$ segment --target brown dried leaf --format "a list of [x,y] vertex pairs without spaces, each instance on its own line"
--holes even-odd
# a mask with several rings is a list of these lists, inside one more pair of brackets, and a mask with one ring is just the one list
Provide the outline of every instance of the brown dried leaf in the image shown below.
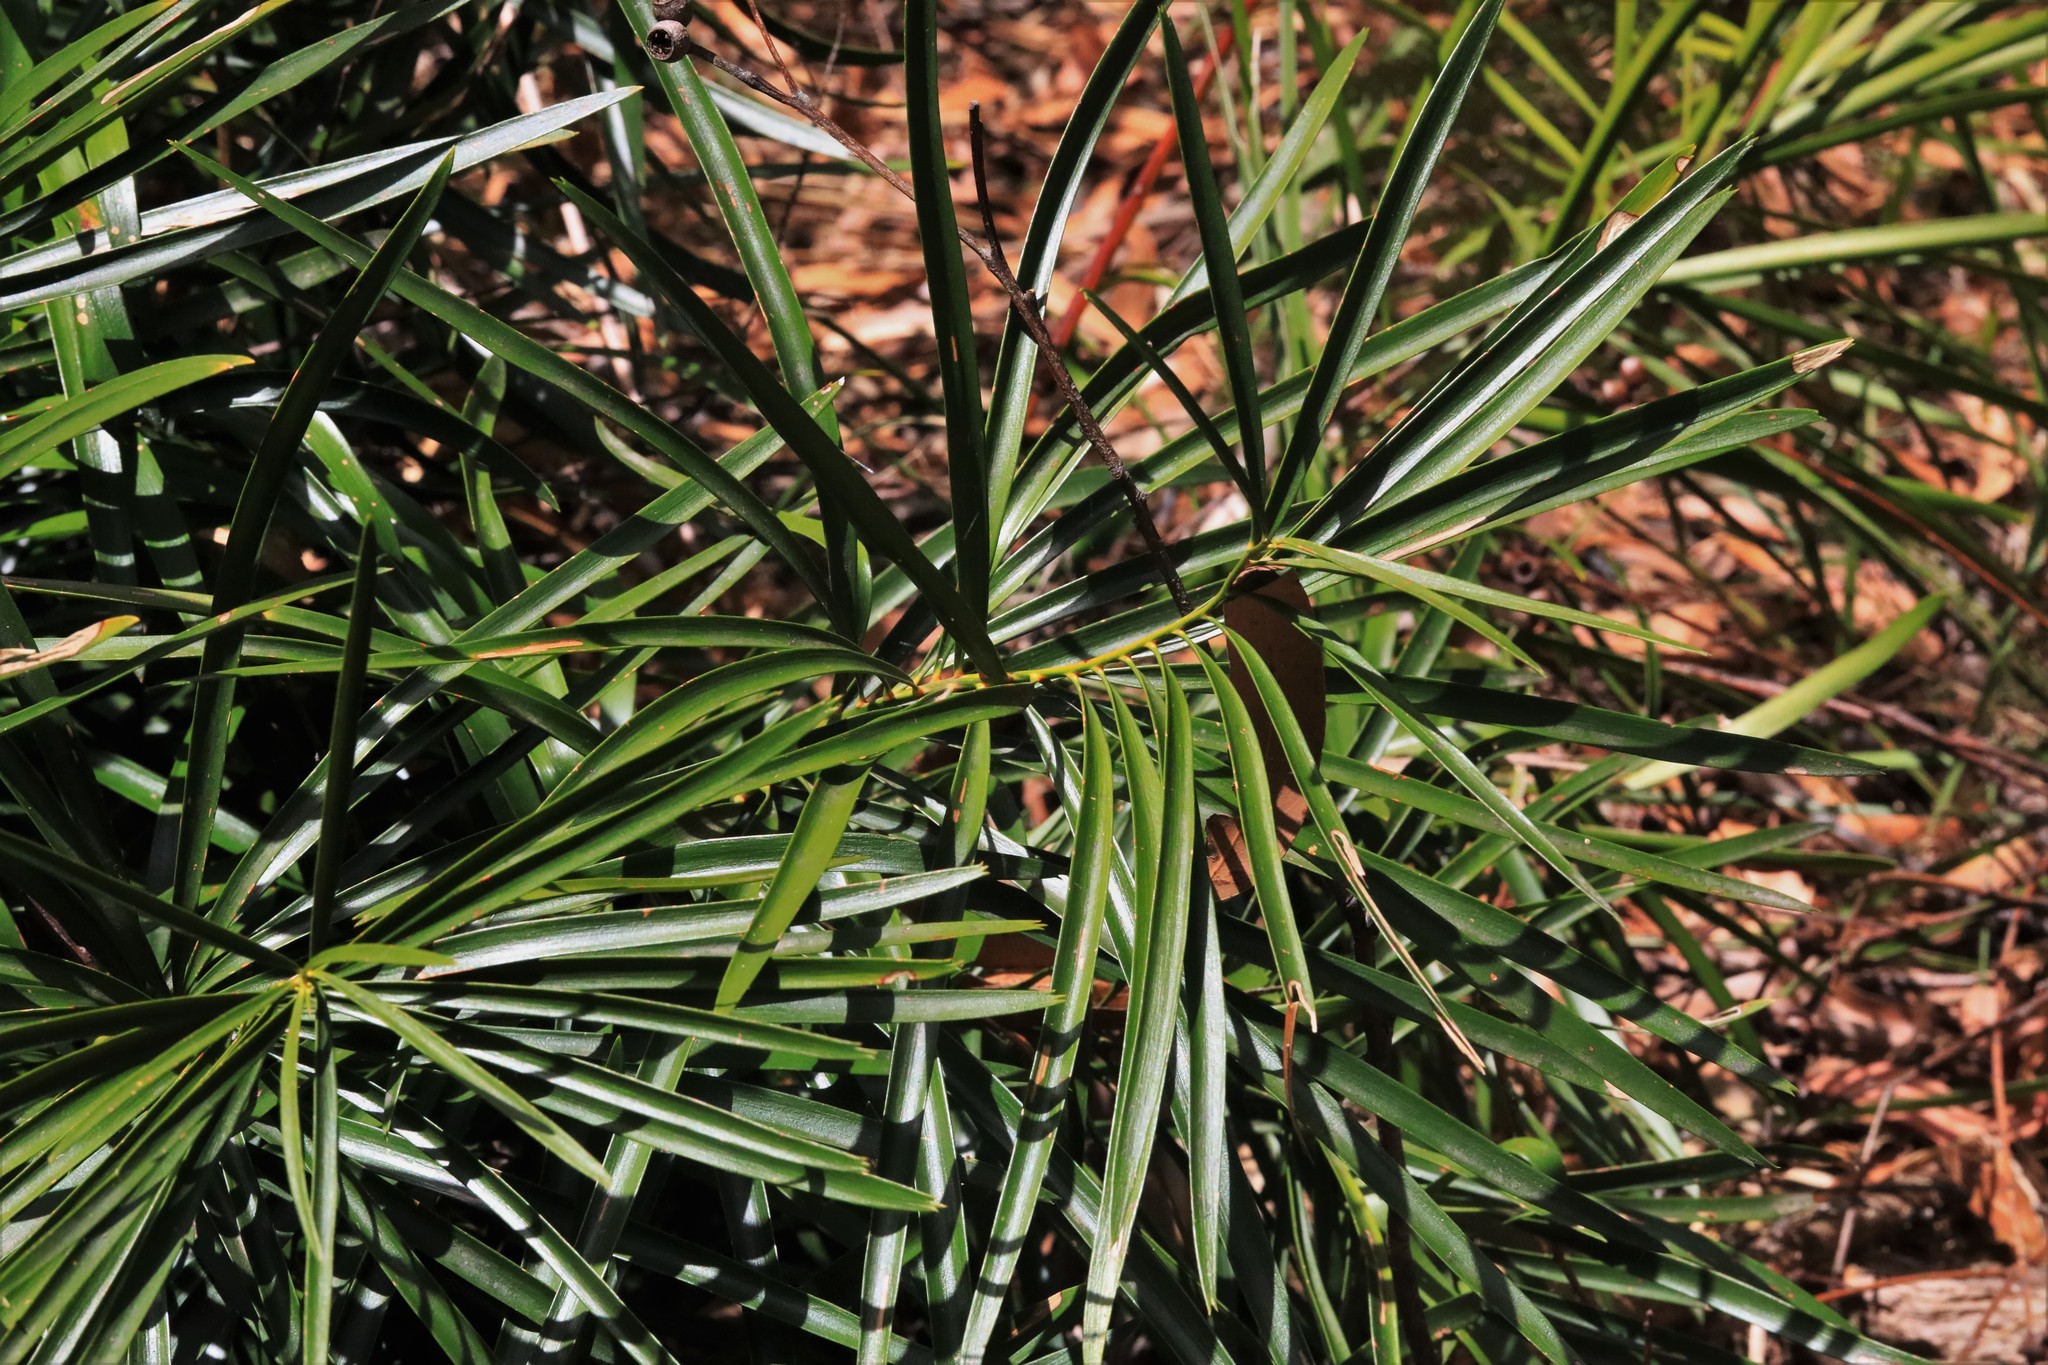
[[88,625],[46,649],[22,648],[0,648],[0,678],[17,676],[78,656],[99,643],[132,628],[140,619],[133,616],[117,616]]
[[2038,1264],[2048,1259],[2048,1225],[2044,1225],[2039,1194],[2014,1159],[2010,1147],[1997,1146],[1983,1167],[1978,1188],[1973,1194],[1972,1205],[1987,1221],[1994,1236],[2026,1264]]

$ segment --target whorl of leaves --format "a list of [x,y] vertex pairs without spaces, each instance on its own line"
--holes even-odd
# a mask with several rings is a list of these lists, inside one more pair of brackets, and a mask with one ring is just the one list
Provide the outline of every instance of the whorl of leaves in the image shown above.
[[[1780,734],[1903,646],[1937,597],[1790,704],[1716,728],[1626,711],[1578,680],[1652,677],[1661,636],[1476,581],[1493,530],[1645,477],[1691,468],[1762,482],[1832,518],[1843,496],[1801,462],[1825,430],[1779,395],[1831,379],[1837,329],[1773,306],[1766,284],[1862,257],[1995,252],[2038,226],[1999,214],[1694,251],[1749,176],[1904,121],[1933,125],[2024,96],[1993,79],[2036,55],[2048,12],[1933,5],[1870,29],[1852,6],[1663,7],[1561,159],[1556,195],[1503,209],[1518,258],[1477,289],[1433,298],[1400,259],[1479,90],[1525,72],[1496,0],[1466,5],[1408,86],[1367,82],[1313,6],[1284,5],[1317,58],[1266,150],[1262,109],[1231,105],[1259,152],[1216,174],[1184,52],[1210,36],[1158,0],[1131,5],[1079,100],[1003,268],[1042,299],[1105,120],[1136,71],[1173,106],[1201,256],[1183,289],[1071,382],[1105,424],[1192,338],[1214,335],[1228,383],[1185,433],[1128,466],[1136,490],[1202,489],[1240,512],[1149,553],[1075,408],[1038,389],[1029,319],[976,338],[950,190],[966,132],[939,122],[938,6],[906,5],[900,52],[836,43],[771,12],[766,27],[813,63],[901,64],[940,385],[950,485],[945,516],[905,519],[853,456],[755,176],[865,173],[823,127],[682,51],[694,42],[780,82],[757,33],[647,3],[4,0],[0,14],[0,1001],[0,1361],[688,1359],[1059,1360],[1138,1345],[1174,1361],[1735,1360],[1688,1310],[1861,1362],[1912,1360],[1697,1228],[1711,1186],[1766,1161],[1709,1103],[1709,1067],[1782,1102],[1749,1020],[1701,1024],[1646,989],[1608,910],[1642,888],[1724,918],[1799,903],[1720,871],[1752,845],[1613,840],[1596,803],[1694,768],[1856,776],[1866,764]],[[1625,412],[1592,411],[1568,379],[1681,316],[1735,363]],[[590,539],[536,549],[522,512],[602,494],[622,510]],[[726,240],[690,251],[646,212],[652,188],[682,186]],[[754,415],[755,434],[714,451],[681,414],[711,401]],[[1924,377],[1934,363],[1878,347],[1854,382]],[[697,168],[664,165],[646,131],[673,114]],[[528,456],[565,448],[590,488],[549,481]],[[1955,383],[2032,412],[1964,356]],[[769,615],[711,614],[740,586],[769,592]],[[683,391],[645,403],[625,390],[667,364]],[[1586,750],[1577,769],[1517,767],[1522,752]],[[1848,518],[1877,554],[1912,526]],[[572,212],[589,251],[534,230]],[[1358,386],[1400,421],[1360,427]]]

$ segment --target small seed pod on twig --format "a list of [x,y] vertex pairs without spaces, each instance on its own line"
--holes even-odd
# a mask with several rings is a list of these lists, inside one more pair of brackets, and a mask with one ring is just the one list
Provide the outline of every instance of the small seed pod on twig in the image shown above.
[[674,62],[682,55],[686,32],[686,24],[673,20],[662,20],[652,25],[646,34],[645,49],[653,59],[663,62]]
[[654,19],[658,21],[676,21],[687,27],[690,21],[690,0],[652,0],[651,8]]

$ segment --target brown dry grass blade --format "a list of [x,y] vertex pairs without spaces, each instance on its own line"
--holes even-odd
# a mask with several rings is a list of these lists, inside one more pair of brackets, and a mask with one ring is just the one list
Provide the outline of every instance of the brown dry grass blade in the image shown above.
[[132,616],[116,616],[89,625],[47,648],[0,648],[0,679],[33,671],[78,656],[104,640],[119,634],[139,623],[139,618]]

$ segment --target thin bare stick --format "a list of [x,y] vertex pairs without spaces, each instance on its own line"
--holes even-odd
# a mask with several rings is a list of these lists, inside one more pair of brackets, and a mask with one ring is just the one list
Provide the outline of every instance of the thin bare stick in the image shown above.
[[971,159],[978,202],[988,240],[985,252],[976,252],[1011,299],[1013,307],[1035,345],[1044,368],[1132,510],[1135,521],[1182,616],[1192,614],[1193,604],[1175,569],[1142,493],[1079,391],[1044,320],[1035,293],[1022,288],[1011,272],[1000,242],[987,189],[985,133],[977,100],[969,105]]
[[[1852,1170],[1853,1180],[1852,1191],[1859,1193],[1868,1167],[1874,1156],[1880,1134],[1898,1083],[1895,1079],[1884,1088]],[[1837,1282],[1841,1281],[1849,1257],[1859,1210],[1853,1202],[1843,1214],[1832,1264],[1831,1278]]]
[[1010,273],[993,213],[992,198],[989,192],[986,161],[986,133],[977,99],[969,103],[969,119],[972,173],[977,203],[985,234],[995,262],[995,268],[1004,273]]
[[[1130,509],[1135,524],[1179,611],[1191,615],[1194,604],[1179,576],[1143,494],[1103,430],[1062,359],[1033,294],[1022,287],[1011,272],[999,244],[984,240],[963,227],[955,228],[962,244],[980,261],[1004,290],[1025,332],[1037,347],[1040,361],[1065,405],[1072,411],[1086,441],[1104,465]],[[678,35],[673,46],[649,44],[650,55],[664,61],[689,56],[701,58],[743,85],[799,113],[842,146],[905,198],[916,201],[912,186],[873,151],[841,127],[800,88],[780,89],[753,71],[728,60],[686,36]],[[986,193],[984,138],[977,106],[971,108],[972,151],[984,225],[994,239],[993,220]]]
[[756,0],[746,0],[747,6],[763,41],[782,76],[786,88],[793,91],[797,88],[797,83],[777,44],[769,31]]

